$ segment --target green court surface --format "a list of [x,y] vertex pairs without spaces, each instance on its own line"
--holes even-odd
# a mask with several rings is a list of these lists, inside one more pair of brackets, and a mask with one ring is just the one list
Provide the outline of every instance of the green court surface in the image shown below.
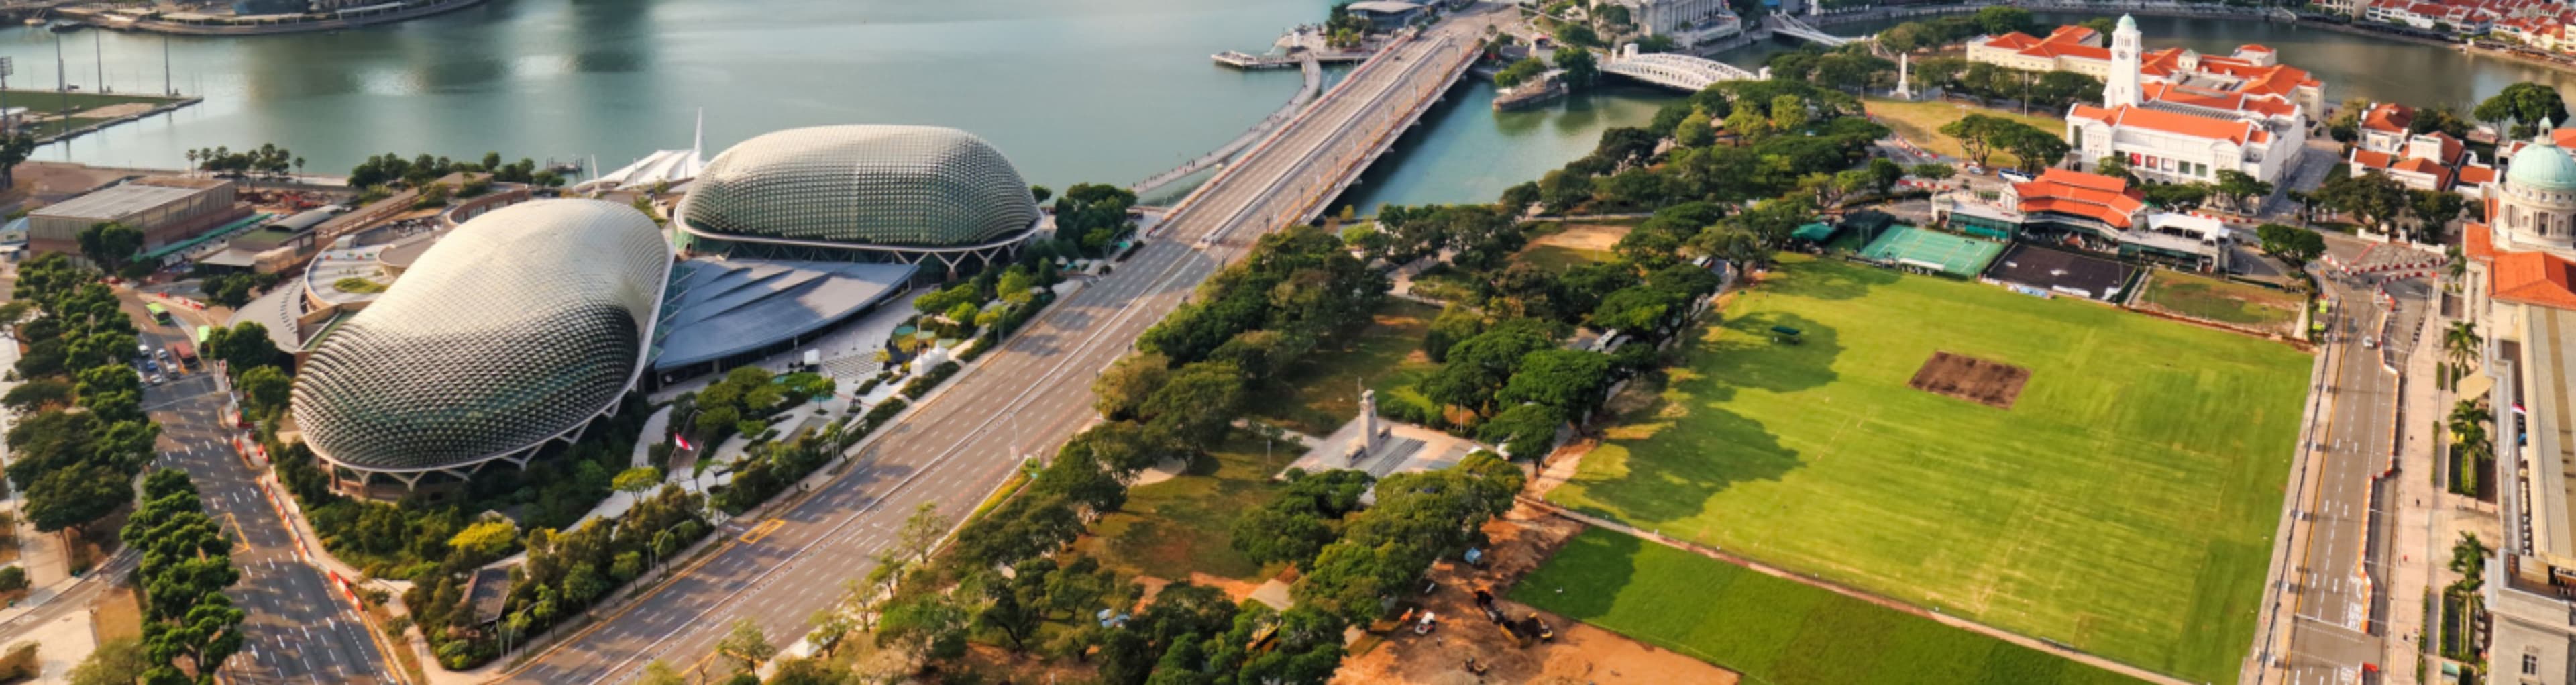
[[[1726,308],[1722,325],[1701,332],[1654,402],[1613,425],[1570,482],[1548,493],[1551,500],[1877,593],[2199,682],[2232,682],[2249,645],[2312,358],[2284,345],[2067,299],[2035,298],[1972,282],[1904,275],[1848,262],[1785,254],[1778,272]],[[2022,367],[2031,373],[2009,410],[1916,390],[1907,382],[1937,350]],[[1775,343],[1768,331],[1778,325],[1802,330],[1802,344]]]
[[2004,250],[2005,244],[1992,241],[1949,234],[1908,226],[1894,226],[1864,247],[1859,254],[1867,259],[1935,270],[1954,277],[1975,278]]
[[1509,598],[1710,662],[1746,675],[1742,682],[1787,685],[1946,685],[1957,684],[2080,685],[2140,682],[2120,674],[1873,603],[1606,530],[1594,529],[1581,533],[1514,588]]

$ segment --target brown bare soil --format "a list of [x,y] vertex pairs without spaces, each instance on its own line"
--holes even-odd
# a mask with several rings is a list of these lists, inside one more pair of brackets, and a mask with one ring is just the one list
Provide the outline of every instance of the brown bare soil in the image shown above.
[[1550,245],[1580,250],[1609,251],[1633,229],[1627,226],[1592,224],[1572,224],[1558,232],[1534,238],[1530,242],[1534,245]]
[[[1739,676],[1708,663],[1545,612],[1535,612],[1554,629],[1555,639],[1521,645],[1474,606],[1474,591],[1481,588],[1499,597],[1581,529],[1583,525],[1521,505],[1483,527],[1493,544],[1483,567],[1468,566],[1453,559],[1436,563],[1429,577],[1439,585],[1431,594],[1413,599],[1440,618],[1437,627],[1427,635],[1416,635],[1408,628],[1370,636],[1383,641],[1345,660],[1332,682],[1338,685],[1393,683],[1445,685],[1456,683],[1534,683],[1571,685],[1585,683],[1697,683],[1733,685]],[[1526,606],[1497,598],[1494,605],[1514,620],[1534,612]],[[1488,671],[1480,676],[1467,671],[1464,661],[1471,656]]]
[[1983,404],[2003,409],[2011,409],[2031,373],[2025,368],[1937,350],[1907,384],[1915,389]]

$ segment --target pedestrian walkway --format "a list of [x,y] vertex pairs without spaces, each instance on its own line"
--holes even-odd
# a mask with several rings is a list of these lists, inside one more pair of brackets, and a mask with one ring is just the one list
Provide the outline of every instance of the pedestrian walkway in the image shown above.
[[[2459,397],[2435,386],[2441,354],[2411,354],[2405,368],[2407,382],[2400,412],[2408,425],[2424,428],[2404,431],[2400,467],[2391,479],[2398,489],[2391,498],[2391,570],[2388,585],[2387,658],[2382,674],[2384,685],[2415,685],[2420,663],[2431,663],[2434,671],[2442,663],[2434,636],[2425,634],[2427,601],[2437,602],[2445,586],[2459,578],[2447,568],[2452,547],[2465,532],[2492,546],[2500,539],[2500,523],[2495,505],[2447,492],[2447,479],[2438,485],[2436,475],[2446,471],[2440,435],[2431,424],[2444,419]],[[2421,323],[2423,337],[2438,341],[2449,320],[2429,315]]]

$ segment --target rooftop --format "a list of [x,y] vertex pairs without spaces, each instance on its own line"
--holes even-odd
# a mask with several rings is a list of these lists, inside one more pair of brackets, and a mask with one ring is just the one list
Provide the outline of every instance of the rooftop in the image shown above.
[[809,334],[871,307],[902,290],[918,268],[910,264],[702,258],[680,262],[674,269],[673,280],[654,367],[668,369],[719,359]]
[[55,217],[104,221],[115,221],[171,202],[188,198],[220,184],[172,184],[155,179],[150,182],[136,181],[109,187],[59,203],[30,211],[29,216]]

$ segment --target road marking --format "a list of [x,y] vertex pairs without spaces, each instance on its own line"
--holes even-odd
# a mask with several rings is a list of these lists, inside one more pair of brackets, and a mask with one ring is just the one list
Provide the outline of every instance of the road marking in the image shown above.
[[771,518],[755,526],[738,537],[738,541],[744,544],[753,544],[768,536],[784,525],[783,519]]

